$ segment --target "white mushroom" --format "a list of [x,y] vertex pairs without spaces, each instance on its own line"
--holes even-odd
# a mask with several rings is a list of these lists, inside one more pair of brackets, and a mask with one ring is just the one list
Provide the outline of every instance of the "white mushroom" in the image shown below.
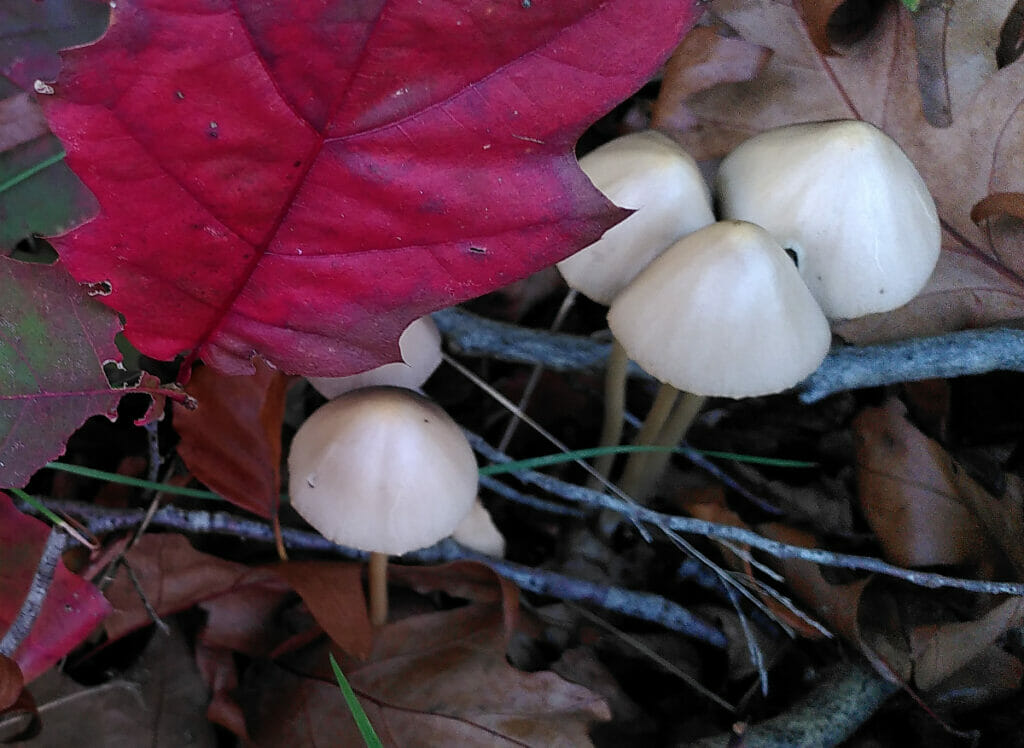
[[940,252],[941,234],[936,206],[916,168],[894,141],[871,124],[854,119],[793,125],[766,131],[741,144],[721,163],[716,188],[723,218],[751,221],[763,227],[796,256],[801,275],[829,319],[845,319],[891,310],[908,302],[923,288],[936,264]]
[[[305,421],[293,438],[288,460],[291,505],[316,529],[333,542],[371,552],[371,607],[376,624],[386,617],[386,554],[400,554],[430,545],[451,534],[470,511],[477,495],[478,475],[474,454],[460,427],[437,404],[407,389],[394,387],[370,387],[349,392],[325,404]],[[378,614],[383,600],[383,615]]]

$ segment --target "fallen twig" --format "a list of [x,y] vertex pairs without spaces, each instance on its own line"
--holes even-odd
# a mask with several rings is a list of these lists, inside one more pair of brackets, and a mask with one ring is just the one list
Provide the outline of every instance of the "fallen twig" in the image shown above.
[[[526,470],[514,474],[519,481],[539,488],[567,500],[596,508],[610,509],[638,523],[644,523],[660,529],[744,543],[780,558],[794,558],[829,566],[861,570],[899,578],[922,587],[933,588],[947,587],[982,593],[1024,595],[1024,584],[1020,583],[961,579],[934,573],[905,569],[875,558],[832,552],[823,549],[799,547],[766,538],[750,530],[692,518],[663,514],[638,505],[628,504],[614,497],[537,472]],[[470,436],[471,443],[476,450],[490,459],[500,462],[510,459],[477,437]]]
[[736,733],[706,738],[691,744],[696,748],[716,748],[737,745],[757,746],[765,748],[788,748],[795,745],[836,746],[851,736],[898,688],[862,666],[854,665],[842,665],[829,673],[811,692],[783,714],[742,729]]
[[[559,599],[590,603],[608,610],[655,623],[723,649],[727,641],[722,633],[678,604],[657,595],[599,584],[476,554],[447,539],[432,547],[402,556],[405,560],[423,563],[437,563],[459,560],[475,560],[488,565],[523,589]],[[241,518],[226,512],[209,512],[201,510],[185,510],[167,506],[152,515],[149,524],[197,534],[226,534],[273,544],[275,539],[272,527],[265,522]],[[127,530],[138,526],[147,515],[143,510],[111,509],[80,502],[38,499],[52,509],[58,509],[79,518],[96,534]],[[282,534],[287,547],[294,550],[318,551],[353,559],[365,559],[369,554],[332,543],[318,534],[282,527]],[[22,504],[21,510],[32,513],[32,507]]]
[[[879,345],[838,347],[834,349],[816,371],[796,387],[802,401],[811,403],[835,393],[853,389],[933,378],[945,378],[977,374],[998,370],[1024,371],[1024,329],[998,328],[964,331]],[[607,359],[611,344],[579,336],[525,328],[484,318],[457,308],[450,308],[435,313],[434,318],[451,347],[462,355],[492,358],[508,362],[538,365],[560,372],[601,371]],[[649,375],[631,363],[629,376],[650,379]]]
[[0,642],[0,655],[11,657],[29,634],[39,614],[54,577],[61,554],[69,537],[59,530],[52,529],[45,544],[35,573],[24,601],[14,620]]

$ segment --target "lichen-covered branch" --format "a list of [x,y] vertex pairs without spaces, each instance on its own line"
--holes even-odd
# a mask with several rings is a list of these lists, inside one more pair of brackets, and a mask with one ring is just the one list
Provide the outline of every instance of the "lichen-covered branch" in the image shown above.
[[38,616],[53,580],[63,550],[67,541],[67,536],[59,530],[53,529],[49,534],[25,599],[14,620],[0,642],[0,655],[11,657],[28,635]]

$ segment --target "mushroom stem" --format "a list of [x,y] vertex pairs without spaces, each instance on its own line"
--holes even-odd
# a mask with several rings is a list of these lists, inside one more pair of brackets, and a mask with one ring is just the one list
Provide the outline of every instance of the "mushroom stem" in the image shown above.
[[386,554],[378,552],[371,552],[369,556],[368,568],[369,612],[371,624],[376,627],[382,626],[386,623],[388,616],[387,570],[388,558]]
[[[604,417],[599,447],[618,445],[622,436],[628,363],[628,357],[625,350],[619,342],[613,338],[606,369],[604,389]],[[603,477],[608,478],[615,457],[614,453],[597,457],[594,466],[595,470]],[[589,488],[599,489],[599,482],[591,476]]]
[[[675,387],[662,383],[646,418],[633,443],[637,445],[654,444],[671,414],[679,392]],[[622,478],[619,484],[623,491],[634,498],[639,498],[636,494],[644,484],[649,454],[642,452],[635,452],[628,458]]]
[[[707,401],[707,397],[686,392],[682,392],[671,413],[654,443],[659,446],[675,448],[685,436],[689,428]],[[653,492],[656,484],[671,458],[670,451],[648,453],[642,484],[633,495],[640,501],[645,501]]]

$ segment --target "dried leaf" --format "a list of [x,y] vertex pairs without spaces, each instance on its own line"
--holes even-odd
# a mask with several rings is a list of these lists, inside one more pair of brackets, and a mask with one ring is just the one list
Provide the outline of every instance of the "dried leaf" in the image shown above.
[[259,362],[253,375],[225,376],[210,367],[197,368],[187,388],[199,406],[191,410],[176,404],[174,408],[174,425],[181,438],[176,450],[195,477],[236,505],[269,519],[277,515],[281,486],[281,434],[286,392],[290,378]]
[[24,685],[24,680],[19,666],[15,661],[4,655],[0,655],[0,713],[4,712],[17,701]]
[[763,68],[772,54],[769,49],[749,43],[740,38],[724,36],[719,28],[698,27],[686,35],[666,64],[659,95],[653,106],[651,127],[674,130],[687,130],[700,126],[696,118],[687,108],[686,101],[693,95],[722,83],[752,80]]
[[1024,625],[1024,601],[1020,598],[1011,598],[1002,601],[980,619],[973,621],[915,626],[910,631],[910,639],[913,650],[915,683],[921,689],[930,690],[976,659],[986,655],[989,648],[1010,629]]
[[[596,695],[549,672],[525,673],[513,669],[504,658],[506,634],[501,603],[475,603],[453,610],[410,617],[382,628],[378,633],[370,659],[364,663],[341,657],[343,670],[385,745],[511,746],[516,745],[589,745],[586,728],[592,721],[610,718],[607,705]],[[251,715],[250,730],[256,745],[315,744],[317,734],[330,734],[338,745],[357,745],[360,739],[336,686],[325,671],[316,678],[299,676],[273,666],[252,673],[247,713]]]
[[36,699],[44,711],[42,739],[46,745],[86,748],[108,748],[112,746],[195,746],[199,748],[212,748],[218,744],[214,732],[204,716],[209,695],[192,660],[183,634],[173,627],[170,635],[158,634],[151,639],[137,661],[118,679],[86,688],[65,675],[53,671],[31,687]]
[[866,518],[882,544],[887,558],[900,565],[915,566],[974,564],[991,571],[999,567],[999,550],[1020,570],[1024,570],[1024,555],[1021,551],[1018,534],[1023,525],[1019,511],[1014,511],[1010,502],[1001,502],[990,495],[957,465],[938,443],[928,438],[909,423],[904,406],[892,397],[883,407],[864,409],[853,422],[857,443],[858,486],[861,505]]

